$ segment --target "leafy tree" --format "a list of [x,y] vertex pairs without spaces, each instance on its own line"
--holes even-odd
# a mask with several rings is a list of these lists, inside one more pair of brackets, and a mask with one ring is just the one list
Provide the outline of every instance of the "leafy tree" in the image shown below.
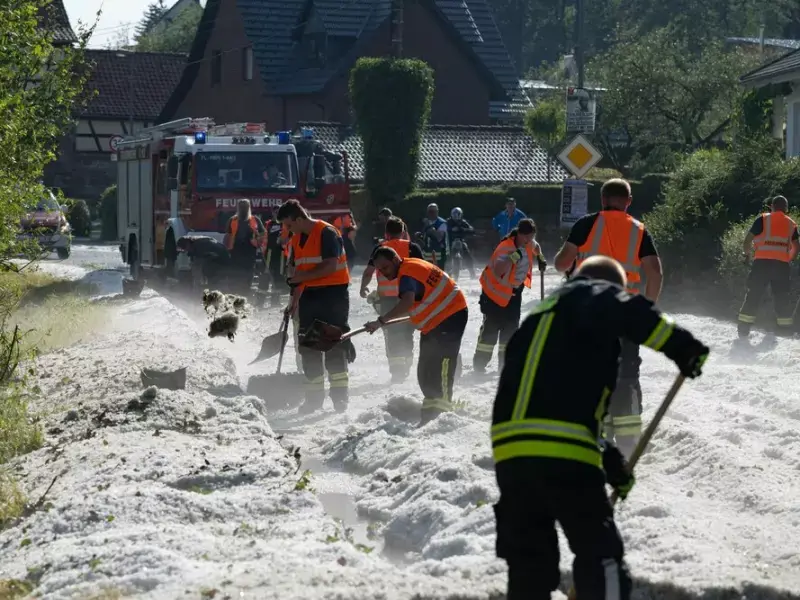
[[140,51],[163,52],[178,52],[189,53],[204,9],[197,4],[192,3],[178,13],[176,17],[168,22],[162,22],[144,35],[137,38],[137,44],[136,49]]
[[601,81],[607,90],[602,97],[602,126],[604,130],[626,130],[637,146],[664,144],[690,148],[706,142],[730,116],[741,93],[738,77],[752,67],[757,58],[735,49],[730,51],[715,41],[696,51],[692,49],[689,41],[678,36],[670,28],[663,28],[639,38],[620,43],[593,64],[594,80]]
[[4,7],[4,15],[0,22],[0,143],[0,262],[21,251],[16,236],[21,216],[44,197],[41,181],[45,165],[55,159],[59,141],[73,123],[72,117],[87,75],[83,51],[90,32],[82,32],[78,48],[57,48],[52,45],[52,34],[39,29],[38,11],[47,5],[40,0],[8,0]]
[[148,34],[154,29],[168,10],[163,0],[158,0],[155,2],[151,2],[148,6],[141,20],[136,26],[135,30],[134,41],[138,43]]
[[[548,98],[540,100],[533,108],[528,111],[525,117],[525,130],[534,140],[538,144],[545,149],[551,159],[565,139],[566,135],[566,125],[565,102],[561,96],[552,95]],[[547,181],[551,182],[551,160],[547,164]]]
[[400,201],[414,188],[419,168],[419,149],[423,132],[429,117],[434,88],[433,71],[425,62],[415,59],[360,58],[350,73],[349,91],[355,116],[355,123],[363,144],[365,164],[365,184],[375,205]]

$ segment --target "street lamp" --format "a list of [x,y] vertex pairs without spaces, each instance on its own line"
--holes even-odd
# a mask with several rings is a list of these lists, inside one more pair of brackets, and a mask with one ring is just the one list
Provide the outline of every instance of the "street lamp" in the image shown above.
[[133,96],[134,92],[134,83],[133,79],[134,67],[133,51],[129,51],[125,52],[118,52],[114,55],[120,58],[126,58],[128,61],[128,97],[129,119],[129,135],[133,135],[134,121],[134,100]]

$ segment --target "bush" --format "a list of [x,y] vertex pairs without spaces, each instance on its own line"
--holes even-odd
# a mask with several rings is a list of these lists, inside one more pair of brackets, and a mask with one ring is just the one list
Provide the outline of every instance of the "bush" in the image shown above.
[[654,237],[664,261],[665,274],[670,277],[702,273],[714,268],[714,262],[708,258],[721,256],[721,239],[731,224],[762,210],[766,200],[779,193],[791,197],[800,190],[800,163],[796,161],[783,161],[774,140],[763,139],[743,140],[730,150],[699,150],[685,158],[664,187],[664,201],[643,218]]
[[117,185],[113,184],[106,189],[102,194],[100,200],[101,235],[103,240],[108,241],[118,240],[117,209],[118,209],[117,200]]
[[365,187],[378,204],[402,198],[414,188],[419,168],[419,150],[423,130],[429,117],[434,88],[434,73],[427,64],[417,59],[360,58],[351,71],[349,87],[357,129],[363,143],[365,170]]
[[91,233],[91,215],[87,204],[85,200],[73,200],[70,205],[67,218],[71,226],[73,235],[80,237],[90,237]]

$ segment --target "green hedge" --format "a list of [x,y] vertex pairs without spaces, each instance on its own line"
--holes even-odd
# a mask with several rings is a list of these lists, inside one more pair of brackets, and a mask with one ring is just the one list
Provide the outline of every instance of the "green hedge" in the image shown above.
[[434,75],[432,69],[423,61],[416,59],[361,57],[350,72],[349,89],[357,129],[363,143],[365,174],[365,186],[378,201],[389,201],[396,198],[401,198],[414,187],[419,167],[419,151],[423,130],[428,120],[434,89]]
[[[505,200],[508,196],[515,198],[518,208],[537,221],[541,227],[557,227],[560,213],[562,185],[556,184],[536,184],[532,185],[482,188],[461,188],[421,189],[409,194],[403,202],[393,204],[389,207],[399,216],[410,223],[415,223],[424,217],[426,207],[430,202],[438,203],[441,216],[448,216],[452,208],[459,206],[464,210],[465,218],[471,221],[491,218],[504,209]],[[630,211],[632,215],[639,217],[649,210],[658,202],[664,177],[660,175],[653,175],[631,183],[633,199]],[[589,181],[589,211],[597,211],[600,207],[600,191],[603,181]]]

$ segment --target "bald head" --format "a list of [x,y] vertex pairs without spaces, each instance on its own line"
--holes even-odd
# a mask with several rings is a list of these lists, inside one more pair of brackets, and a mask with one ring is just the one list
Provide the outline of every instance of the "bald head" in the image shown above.
[[575,276],[581,276],[593,279],[597,279],[609,282],[625,287],[627,283],[625,272],[621,264],[612,258],[601,256],[596,256],[588,259],[582,263],[575,273]]
[[779,196],[773,197],[771,205],[773,211],[777,211],[788,212],[788,200],[783,196]]

